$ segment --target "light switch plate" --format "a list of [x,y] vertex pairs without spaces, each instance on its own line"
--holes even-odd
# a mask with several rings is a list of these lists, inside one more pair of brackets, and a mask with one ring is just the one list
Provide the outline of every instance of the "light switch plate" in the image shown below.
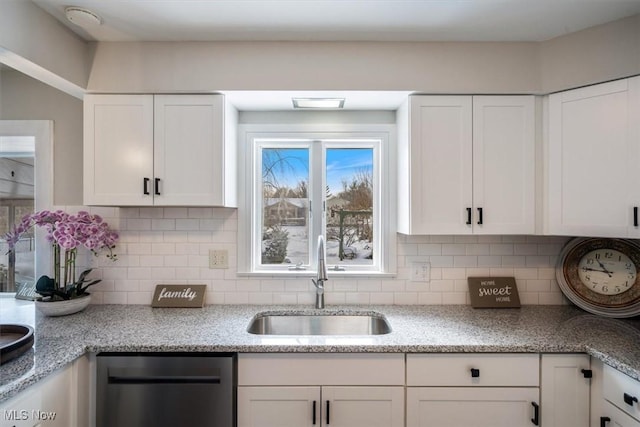
[[411,282],[430,282],[430,262],[413,262],[411,265]]
[[209,269],[228,269],[228,250],[209,250]]

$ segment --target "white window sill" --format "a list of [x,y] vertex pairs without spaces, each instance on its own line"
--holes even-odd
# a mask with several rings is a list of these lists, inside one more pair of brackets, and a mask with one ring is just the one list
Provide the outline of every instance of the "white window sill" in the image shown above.
[[[271,271],[249,272],[237,272],[237,276],[242,277],[258,277],[263,278],[267,277],[282,278],[313,278],[317,276],[317,272],[310,270],[308,271]],[[382,272],[350,271],[333,271],[329,270],[327,272],[329,279],[334,278],[394,278],[397,273]]]

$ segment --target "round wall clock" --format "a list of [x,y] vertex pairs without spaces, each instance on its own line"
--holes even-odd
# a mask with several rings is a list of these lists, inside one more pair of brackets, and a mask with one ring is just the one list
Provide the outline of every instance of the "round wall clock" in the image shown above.
[[600,238],[577,238],[568,242],[562,251],[556,271],[556,276],[561,289],[567,298],[581,308],[589,312],[600,315],[619,318],[636,316],[640,314],[640,275],[638,271],[640,267],[640,246],[632,240]]

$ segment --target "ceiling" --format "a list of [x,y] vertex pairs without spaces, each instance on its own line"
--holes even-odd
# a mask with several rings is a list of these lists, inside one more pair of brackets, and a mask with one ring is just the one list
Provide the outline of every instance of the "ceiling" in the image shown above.
[[[640,13],[640,0],[108,0],[31,0],[54,16],[86,40],[101,41],[406,41],[542,41],[597,25]],[[64,8],[71,5],[87,8],[102,17],[103,25],[83,29],[66,20]]]

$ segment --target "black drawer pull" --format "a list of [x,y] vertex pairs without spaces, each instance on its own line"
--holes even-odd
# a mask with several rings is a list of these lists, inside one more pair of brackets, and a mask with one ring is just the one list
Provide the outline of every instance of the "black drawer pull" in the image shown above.
[[143,178],[143,193],[144,195],[148,195],[150,194],[148,189],[148,185],[150,180],[149,178]]
[[582,375],[583,373],[584,378],[589,379],[593,377],[593,373],[592,370],[588,369],[581,369]]
[[601,417],[600,420],[600,427],[606,427],[606,424],[612,420],[608,417]]
[[475,368],[471,368],[470,370],[472,379],[473,378],[479,378],[480,376],[480,370]]
[[312,424],[315,425],[316,425],[316,415],[317,405],[317,401],[314,400],[312,406]]
[[534,415],[532,419],[531,420],[532,423],[537,426],[539,425],[539,405],[536,403],[535,402],[531,402],[532,405],[534,409]]
[[626,404],[629,405],[633,405],[634,401],[636,404],[638,401],[637,397],[629,395],[630,394],[624,393],[623,395],[623,399]]
[[330,423],[330,402],[328,399],[326,402],[326,425],[329,425]]

